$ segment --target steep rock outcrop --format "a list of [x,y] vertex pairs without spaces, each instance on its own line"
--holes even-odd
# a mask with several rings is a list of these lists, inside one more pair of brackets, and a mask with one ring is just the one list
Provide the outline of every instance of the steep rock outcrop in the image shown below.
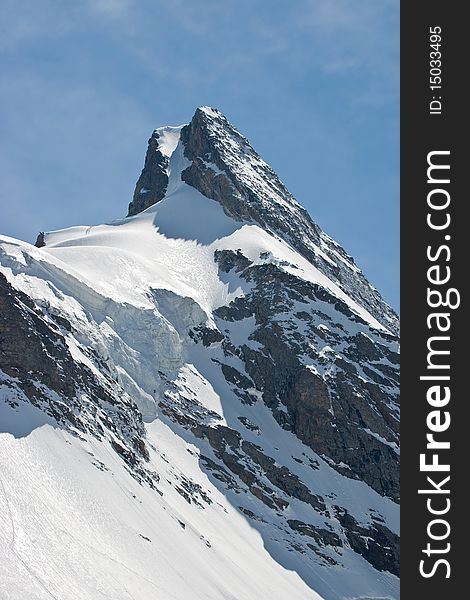
[[128,216],[132,216],[137,214],[163,199],[167,188],[169,179],[167,171],[169,162],[168,157],[163,154],[160,148],[160,133],[156,130],[152,134],[149,140],[143,170],[136,184],[132,200],[128,208]]

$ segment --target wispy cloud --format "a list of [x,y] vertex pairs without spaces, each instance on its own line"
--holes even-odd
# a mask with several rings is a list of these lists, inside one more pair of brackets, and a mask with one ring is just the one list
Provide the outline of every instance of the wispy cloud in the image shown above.
[[113,19],[120,19],[129,15],[131,11],[135,6],[133,0],[89,0],[90,9],[94,12],[103,16]]
[[20,9],[16,0],[3,0],[0,4],[0,51],[10,53],[33,41],[51,37],[60,38],[74,27],[77,10],[72,6],[67,7],[63,4],[54,2],[50,0],[43,0],[39,3],[34,0],[22,0]]

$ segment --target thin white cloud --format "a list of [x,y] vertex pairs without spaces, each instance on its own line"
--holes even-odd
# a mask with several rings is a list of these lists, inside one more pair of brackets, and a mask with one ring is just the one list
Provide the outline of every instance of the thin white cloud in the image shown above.
[[19,49],[26,43],[46,37],[61,37],[73,28],[77,20],[77,5],[68,6],[48,0],[37,1],[33,0],[22,0],[20,9],[16,0],[1,0],[0,5],[0,51],[10,53]]
[[115,19],[120,19],[127,16],[134,5],[133,0],[90,0],[90,7],[92,11],[103,16]]

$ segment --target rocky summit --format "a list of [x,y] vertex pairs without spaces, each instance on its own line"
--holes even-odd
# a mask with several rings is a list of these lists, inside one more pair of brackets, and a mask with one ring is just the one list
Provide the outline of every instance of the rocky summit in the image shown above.
[[160,127],[150,137],[144,164],[126,217],[100,226],[78,226],[39,235],[36,246],[0,235],[0,580],[7,598],[82,600],[142,598],[259,600],[310,599],[387,599],[399,597],[399,319],[344,249],[322,231],[250,144],[218,110],[201,106],[187,125]]

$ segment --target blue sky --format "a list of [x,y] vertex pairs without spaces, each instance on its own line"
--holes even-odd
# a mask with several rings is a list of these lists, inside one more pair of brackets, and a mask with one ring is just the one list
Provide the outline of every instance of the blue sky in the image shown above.
[[2,0],[0,7],[1,96],[0,101],[0,232],[34,242],[37,232],[78,224],[95,224],[124,215],[142,166],[148,137],[156,126],[188,122],[198,105],[217,106],[251,142],[321,227],[344,246],[392,306],[399,306],[399,0],[96,0]]

